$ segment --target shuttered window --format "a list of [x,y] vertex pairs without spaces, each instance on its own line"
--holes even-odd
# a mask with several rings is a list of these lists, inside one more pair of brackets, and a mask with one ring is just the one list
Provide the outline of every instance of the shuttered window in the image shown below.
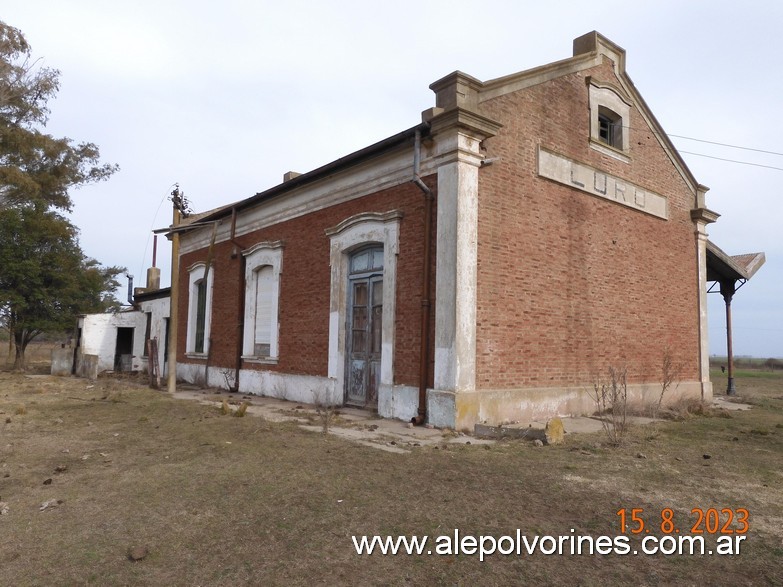
[[273,328],[273,309],[274,281],[274,274],[272,266],[267,265],[261,267],[255,272],[256,282],[255,326],[254,343],[254,356],[266,357],[270,355],[270,351]]
[[279,349],[279,315],[283,243],[279,241],[263,241],[255,244],[241,253],[245,258],[245,292],[242,355],[242,359],[250,363],[273,364],[278,361]]

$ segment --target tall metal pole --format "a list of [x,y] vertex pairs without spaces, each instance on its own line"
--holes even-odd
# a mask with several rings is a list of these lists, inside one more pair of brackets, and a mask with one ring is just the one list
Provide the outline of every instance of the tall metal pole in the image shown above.
[[180,210],[181,204],[178,186],[172,193],[173,211],[173,221],[172,225],[175,230],[172,234],[171,286],[170,302],[168,365],[168,392],[172,393],[176,392],[176,372],[178,329],[179,269],[179,234],[176,230],[180,223],[181,214]]
[[736,289],[736,285],[734,280],[720,281],[720,291],[725,301],[726,313],[727,343],[728,380],[726,393],[730,396],[736,395],[736,390],[734,380],[732,332],[731,307],[731,302]]

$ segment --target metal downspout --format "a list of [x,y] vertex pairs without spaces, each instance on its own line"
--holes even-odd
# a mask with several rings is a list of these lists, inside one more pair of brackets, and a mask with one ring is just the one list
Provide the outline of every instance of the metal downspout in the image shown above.
[[128,280],[127,291],[127,301],[129,305],[135,308],[136,306],[134,299],[133,290],[133,286],[134,278],[132,274],[126,273],[125,275]]
[[421,132],[418,128],[415,132],[414,155],[414,169],[412,182],[423,192],[425,200],[424,223],[424,246],[422,280],[420,339],[419,397],[418,414],[411,421],[416,424],[421,425],[426,422],[427,410],[426,395],[428,379],[430,358],[429,353],[430,344],[431,282],[432,228],[432,212],[434,197],[432,191],[422,180],[420,176],[421,148]]
[[240,380],[241,360],[243,348],[244,331],[245,291],[246,286],[245,281],[246,260],[245,256],[241,254],[241,245],[235,241],[235,236],[237,213],[236,207],[232,207],[232,211],[230,241],[235,247],[231,257],[239,257],[238,304],[237,342],[236,346],[235,365],[234,383],[230,391],[239,393]]

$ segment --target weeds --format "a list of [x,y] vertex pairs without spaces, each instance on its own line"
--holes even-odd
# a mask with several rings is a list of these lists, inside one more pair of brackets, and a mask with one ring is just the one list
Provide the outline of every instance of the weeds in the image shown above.
[[621,445],[628,428],[627,424],[628,406],[627,369],[608,366],[606,379],[600,372],[595,376],[592,393],[588,392],[596,404],[597,412],[601,417],[602,426],[611,444],[617,446]]
[[337,406],[329,400],[327,395],[321,390],[317,390],[313,392],[314,404],[322,425],[322,430],[324,434],[328,433],[330,425],[337,415],[338,406]]
[[236,410],[232,410],[228,400],[224,398],[219,408],[220,415],[230,415],[234,417],[244,417],[250,404],[244,401]]
[[657,418],[664,400],[664,397],[669,390],[675,391],[679,386],[680,377],[682,369],[682,363],[675,361],[671,351],[668,347],[664,352],[661,367],[661,391],[653,412],[653,417]]
[[227,369],[225,368],[220,371],[225,381],[226,389],[230,390],[234,390],[235,386],[236,378],[236,372],[232,369]]

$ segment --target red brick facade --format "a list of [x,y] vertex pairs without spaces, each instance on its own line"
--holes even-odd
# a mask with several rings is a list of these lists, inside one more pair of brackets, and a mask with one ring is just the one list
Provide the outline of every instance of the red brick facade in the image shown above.
[[[628,367],[629,382],[656,381],[667,348],[685,363],[684,379],[698,379],[698,285],[695,232],[689,211],[694,207],[692,193],[637,108],[631,108],[629,164],[590,148],[587,76],[620,86],[610,62],[606,57],[602,66],[562,77],[482,103],[482,113],[504,124],[498,135],[485,141],[486,156],[500,159],[480,171],[479,227],[477,388],[554,387],[585,384],[608,365]],[[587,194],[536,175],[538,145],[666,196],[670,205],[668,221]]]
[[[236,244],[226,241],[215,244],[213,255],[213,288],[209,364],[214,367],[235,368],[240,327],[244,316],[240,307],[244,294],[244,274],[240,256],[233,251],[246,249],[261,241],[280,241],[284,243],[279,309],[279,361],[275,366],[242,361],[242,369],[260,369],[286,373],[326,377],[329,328],[329,294],[330,272],[329,241],[325,230],[360,212],[399,210],[402,214],[397,273],[397,306],[395,351],[397,362],[394,372],[395,384],[418,386],[424,210],[424,199],[420,189],[410,182],[396,187],[330,207],[235,238]],[[189,300],[186,284],[179,300],[178,362],[204,364],[206,360],[188,358],[185,353]],[[184,254],[180,262],[180,283],[188,284],[188,268],[208,258],[208,248]],[[432,189],[436,189],[434,177],[424,179]]]
[[[624,51],[595,32],[576,40],[574,58],[486,83],[456,71],[433,84],[437,106],[423,114],[427,122],[238,204],[237,218],[228,207],[205,217],[223,227],[214,251],[209,367],[244,370],[244,391],[266,394],[259,386],[287,385],[289,394],[308,387],[341,402],[348,380],[344,334],[348,320],[343,298],[348,279],[341,264],[360,237],[383,234],[385,262],[396,261],[396,290],[383,289],[383,345],[378,412],[406,419],[422,410],[419,395],[425,197],[412,179],[420,162],[437,204],[432,220],[433,240],[430,339],[426,402],[427,420],[446,427],[469,428],[478,421],[495,423],[548,414],[589,411],[591,404],[584,391],[609,367],[627,368],[629,386],[641,400],[660,382],[664,357],[668,352],[682,368],[678,375],[682,395],[712,394],[706,366],[705,225],[718,217],[704,206],[704,191],[687,170],[624,72]],[[276,360],[240,360],[245,284],[242,252],[260,243],[282,243],[278,317],[279,335]],[[188,310],[188,267],[207,260],[207,246],[192,251],[194,241],[205,243],[207,225],[182,238],[187,243],[180,267],[178,362],[188,368],[208,361],[185,354]],[[576,167],[648,193],[655,206],[600,196],[573,179]],[[622,110],[622,143],[600,142],[607,104]],[[247,227],[264,225],[268,213],[282,220],[246,234]],[[241,227],[232,243],[225,226],[234,220]],[[557,174],[570,168],[571,182]]]

